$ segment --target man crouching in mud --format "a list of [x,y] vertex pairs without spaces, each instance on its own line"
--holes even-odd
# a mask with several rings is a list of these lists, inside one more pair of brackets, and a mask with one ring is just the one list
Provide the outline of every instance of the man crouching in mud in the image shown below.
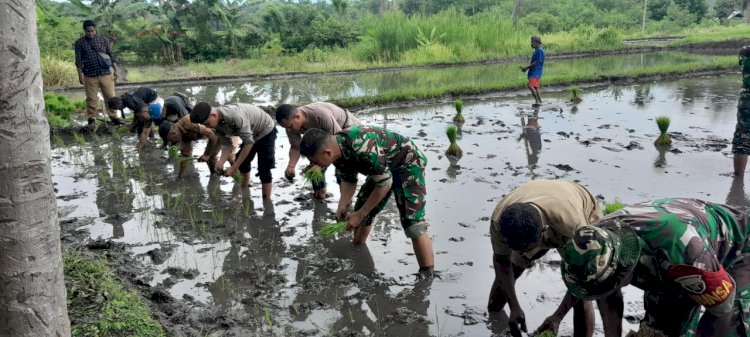
[[621,288],[631,284],[644,291],[645,316],[641,321],[641,326],[659,331],[667,336],[696,336],[747,337],[750,330],[750,229],[747,222],[747,215],[731,207],[695,199],[665,198],[628,206],[603,218],[596,227],[586,226],[577,229],[573,237],[561,250],[563,279],[570,292],[580,299],[597,301],[602,317],[604,332],[607,337],[621,336],[624,305]]
[[[600,207],[594,196],[585,188],[577,183],[555,180],[537,179],[525,183],[514,189],[498,203],[492,215],[490,232],[492,244],[495,279],[491,289],[488,305],[488,312],[502,311],[506,303],[510,305],[509,327],[513,336],[521,336],[521,331],[527,331],[524,313],[520,306],[515,289],[515,280],[538,259],[545,255],[550,248],[561,249],[576,228],[598,221],[603,216]],[[547,318],[536,332],[551,331],[556,335],[561,321],[570,309],[574,307],[574,336],[592,337],[594,327],[594,314],[591,302],[580,301],[567,292],[562,302],[554,314]]]
[[[218,136],[209,128],[197,123],[191,123],[189,115],[185,115],[175,123],[165,120],[161,124],[159,128],[159,134],[163,141],[164,148],[175,144],[179,149],[179,153],[182,158],[191,158],[193,150],[193,143],[198,140],[203,139],[208,139],[208,143],[203,154],[198,160],[207,163],[210,174],[222,174],[216,168],[221,147]],[[182,178],[187,163],[181,160],[178,172],[178,178]],[[232,137],[232,145],[231,152],[233,155],[239,142],[238,137]],[[235,163],[231,154],[227,159],[231,166]]]
[[[357,125],[333,135],[320,129],[310,129],[303,134],[299,152],[313,164],[324,168],[332,164],[341,172],[341,196],[336,214],[338,220],[348,220],[348,230],[354,230],[354,243],[359,245],[364,244],[371,230],[374,217],[383,210],[388,199],[393,193],[400,215],[401,223],[407,237],[412,240],[413,247],[421,272],[431,273],[434,265],[434,258],[431,240],[427,231],[427,224],[425,220],[426,189],[424,173],[427,161],[426,157],[410,139],[392,131],[377,127],[368,127]],[[353,213],[346,215],[356,189],[356,176],[359,173],[366,175],[367,179],[359,191]]]

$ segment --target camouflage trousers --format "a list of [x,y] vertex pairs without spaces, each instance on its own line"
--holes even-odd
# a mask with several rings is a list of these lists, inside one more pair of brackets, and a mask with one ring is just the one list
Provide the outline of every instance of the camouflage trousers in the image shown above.
[[732,150],[734,154],[750,155],[750,92],[744,91],[740,95],[738,106],[736,129],[735,130],[732,142]]
[[[425,168],[427,161],[425,156],[420,152],[413,162],[406,164],[395,170],[391,170],[393,182],[390,189],[386,195],[380,202],[363,220],[363,225],[368,226],[372,224],[374,217],[384,209],[391,195],[394,196],[399,212],[401,225],[404,230],[407,237],[413,239],[422,235],[427,229],[427,225],[424,219],[426,201]],[[365,203],[372,192],[376,187],[375,183],[369,176],[358,192],[354,209],[355,211],[361,208]]]

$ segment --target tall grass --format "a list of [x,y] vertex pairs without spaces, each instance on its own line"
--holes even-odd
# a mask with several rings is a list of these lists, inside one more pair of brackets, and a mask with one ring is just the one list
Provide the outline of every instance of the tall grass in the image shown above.
[[72,117],[74,113],[85,108],[85,101],[81,100],[71,101],[66,97],[52,93],[44,93],[45,110],[49,124],[53,126],[60,126],[64,127],[70,125],[72,121]]
[[52,86],[67,87],[73,86],[79,84],[77,70],[74,63],[51,56],[46,56],[41,59],[41,67],[43,82],[45,87],[54,87]]

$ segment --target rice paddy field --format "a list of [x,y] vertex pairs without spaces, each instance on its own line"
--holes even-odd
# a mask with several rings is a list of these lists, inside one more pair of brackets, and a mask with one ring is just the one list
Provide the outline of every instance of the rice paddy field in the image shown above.
[[[56,184],[64,242],[85,242],[89,250],[104,253],[119,275],[138,288],[168,332],[180,336],[505,336],[507,316],[485,311],[493,276],[488,222],[496,203],[515,186],[535,178],[563,179],[581,182],[603,201],[630,203],[658,197],[692,197],[732,204],[748,211],[750,204],[742,179],[731,179],[731,140],[741,79],[738,74],[579,88],[580,103],[572,104],[570,90],[542,91],[543,105],[534,109],[530,95],[514,92],[463,99],[462,114],[466,122],[456,125],[456,142],[464,154],[459,158],[445,155],[449,145],[446,132],[457,112],[453,100],[393,108],[372,108],[358,112],[358,118],[367,124],[382,126],[412,138],[428,157],[426,215],[436,255],[436,276],[432,279],[419,278],[411,244],[400,228],[397,211],[392,201],[376,221],[367,246],[352,246],[350,232],[321,236],[321,228],[333,222],[339,192],[331,170],[326,170],[330,196],[322,202],[312,199],[310,185],[299,174],[294,182],[283,178],[289,143],[280,128],[272,199],[263,201],[256,176],[249,189],[243,189],[230,177],[210,176],[205,164],[171,158],[155,139],[141,154],[135,150],[136,139],[132,135],[56,140],[53,152],[53,179]],[[331,78],[160,88],[160,93],[183,89],[198,99],[215,103],[244,102],[263,104],[330,99],[384,92],[402,84],[423,86],[429,74],[397,72],[353,79]],[[566,289],[560,278],[559,255],[551,252],[518,280],[517,290],[531,330],[555,310]],[[626,330],[635,328],[643,312],[640,290],[626,287]],[[462,68],[445,75],[460,83],[491,80],[489,66],[475,70]],[[660,132],[655,119],[668,116],[671,147],[653,146]],[[562,324],[559,335],[572,336],[571,315]],[[626,58],[637,65],[658,55]],[[178,180],[175,173],[181,163],[187,165],[185,176]],[[601,322],[597,317],[597,335],[602,335]],[[199,154],[205,143],[199,143],[194,153]],[[308,164],[301,159],[297,173]]]

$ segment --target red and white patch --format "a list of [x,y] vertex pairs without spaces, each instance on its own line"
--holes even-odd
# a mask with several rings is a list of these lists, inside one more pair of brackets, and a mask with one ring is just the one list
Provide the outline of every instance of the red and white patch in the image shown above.
[[700,304],[709,308],[722,304],[731,296],[734,290],[734,284],[729,274],[721,266],[718,271],[714,272],[704,270],[688,265],[673,265],[668,272],[668,276],[689,293],[690,297]]

